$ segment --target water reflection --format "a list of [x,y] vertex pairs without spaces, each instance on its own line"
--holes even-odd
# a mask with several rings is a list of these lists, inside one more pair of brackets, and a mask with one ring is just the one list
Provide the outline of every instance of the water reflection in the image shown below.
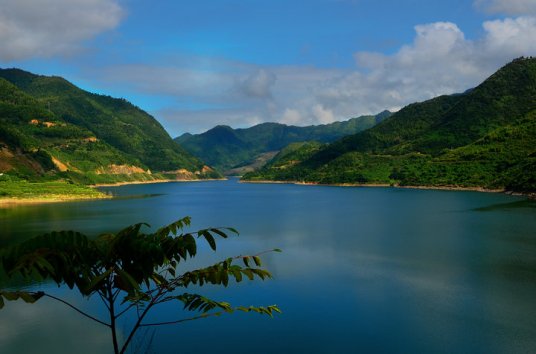
[[[375,352],[380,353],[409,353],[420,352],[523,353],[536,351],[536,306],[533,297],[536,292],[536,209],[522,198],[496,194],[381,188],[349,188],[279,185],[251,185],[228,182],[182,183],[128,186],[113,189],[118,196],[158,194],[158,197],[24,207],[1,215],[2,225],[19,237],[45,229],[75,229],[90,234],[116,230],[131,223],[145,221],[157,227],[185,215],[193,216],[193,228],[230,225],[239,229],[242,235],[218,243],[218,253],[209,252],[208,246],[201,244],[201,255],[188,266],[202,266],[232,255],[249,254],[276,247],[284,250],[283,254],[267,254],[264,263],[275,274],[275,280],[264,283],[245,283],[225,289],[205,288],[205,294],[239,304],[279,304],[285,313],[272,320],[250,315],[235,315],[158,329],[154,338],[154,352],[175,354],[177,342],[184,353],[211,353],[215,352],[254,353],[292,352],[325,353]],[[164,318],[180,315],[179,309],[164,306],[154,315]],[[0,312],[1,317],[17,323],[18,313]],[[61,313],[62,320],[84,322],[74,314]],[[4,233],[3,243],[13,240],[13,233]],[[214,334],[214,340],[206,340],[207,331]]]
[[485,211],[504,210],[515,209],[532,208],[536,208],[536,200],[532,199],[525,199],[527,200],[522,200],[511,202],[494,204],[482,207],[476,208],[473,210],[480,211]]
[[[110,347],[109,329],[82,317],[74,316],[71,310],[60,304],[49,299],[42,299],[38,303],[30,305],[20,302],[7,302],[5,308],[0,311],[0,348],[2,353],[27,353],[60,354],[85,353],[89,354],[114,352]],[[62,295],[71,301],[77,302],[82,306],[86,305],[84,300],[75,297],[67,292],[61,291]]]

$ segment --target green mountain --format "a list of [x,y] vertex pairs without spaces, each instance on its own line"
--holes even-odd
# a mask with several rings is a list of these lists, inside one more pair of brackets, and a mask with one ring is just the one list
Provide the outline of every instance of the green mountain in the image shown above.
[[187,133],[174,140],[191,153],[219,170],[224,171],[250,164],[263,154],[280,150],[291,143],[307,141],[332,142],[344,136],[354,134],[374,126],[391,115],[387,110],[377,115],[363,116],[345,121],[322,125],[299,127],[276,123],[264,123],[245,129],[234,129],[228,126],[217,126],[202,134],[194,135]]
[[479,187],[527,192],[536,192],[536,58],[520,58],[506,65],[477,87],[462,94],[438,97],[424,102],[409,105],[376,126],[363,132],[343,138],[317,151],[311,150],[298,161],[294,160],[292,164],[279,163],[280,156],[276,156],[271,165],[259,171],[243,176],[248,180],[288,180],[321,183],[379,183],[421,186]]
[[202,162],[192,156],[175,143],[159,123],[150,115],[125,100],[90,93],[75,86],[62,78],[35,75],[18,69],[0,69],[0,173],[4,176],[28,180],[45,180],[64,179],[84,183],[92,183],[163,178],[156,173],[166,173],[168,177],[190,178],[215,177],[216,173],[204,166]]
[[[327,144],[314,141],[309,141],[303,142],[292,143],[288,145],[276,154],[262,169],[251,172],[245,175],[243,179],[250,179],[246,176],[261,176],[265,180],[278,180],[280,175],[281,176],[285,175],[285,172],[293,169],[291,168],[312,156],[327,146]],[[292,180],[299,181],[303,180],[302,175],[297,178],[293,178]]]

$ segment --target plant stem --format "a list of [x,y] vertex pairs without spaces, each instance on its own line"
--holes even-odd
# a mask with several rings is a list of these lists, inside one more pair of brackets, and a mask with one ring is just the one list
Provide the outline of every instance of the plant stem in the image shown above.
[[70,307],[79,313],[88,318],[94,321],[109,327],[111,325],[98,319],[84,312],[73,305],[64,300],[49,294],[45,293],[44,293],[43,297],[44,296],[51,298],[64,304]]
[[138,318],[137,322],[136,323],[132,329],[119,354],[124,354],[126,350],[126,349],[133,337],[136,332],[140,327],[144,318],[148,312],[155,303],[157,303],[158,298],[162,295],[163,289],[159,289],[159,290],[156,296],[152,298],[151,302],[148,304],[142,313]]
[[116,319],[114,305],[114,295],[112,292],[112,290],[111,282],[108,278],[108,285],[107,283],[109,304],[110,322],[110,328],[111,328],[114,351],[115,354],[119,354],[119,348],[117,339],[116,324]]
[[223,314],[223,312],[219,312],[207,314],[204,314],[197,316],[192,317],[173,321],[162,322],[156,323],[151,323],[141,324],[140,327],[146,327],[157,326],[175,324],[191,321],[204,318],[216,316],[219,316]]

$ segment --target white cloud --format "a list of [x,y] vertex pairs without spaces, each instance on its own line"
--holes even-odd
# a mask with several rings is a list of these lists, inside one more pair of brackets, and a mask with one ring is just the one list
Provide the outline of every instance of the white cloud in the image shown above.
[[211,68],[189,67],[180,63],[173,65],[164,65],[160,66],[141,64],[131,64],[110,66],[104,69],[91,68],[88,73],[96,76],[108,85],[126,85],[128,89],[155,95],[167,95],[179,98],[184,97],[210,98],[215,99],[224,95],[226,91],[230,91],[235,81],[235,77],[227,73],[221,68]]
[[475,0],[475,6],[489,13],[499,13],[509,15],[536,15],[536,1],[532,0]]
[[508,18],[503,20],[498,20],[485,22],[483,26],[487,33],[484,44],[483,45],[489,53],[504,57],[504,53],[512,53],[512,55],[522,55],[526,53],[534,54],[536,51],[536,18],[532,17],[519,17],[515,19]]
[[281,123],[289,125],[293,125],[300,124],[300,123],[303,119],[299,111],[295,109],[292,109],[286,108],[282,115],[281,119],[278,121]]
[[484,22],[481,38],[468,40],[460,27],[450,22],[439,22],[415,26],[415,35],[412,42],[400,47],[398,51],[390,55],[372,52],[357,52],[354,56],[357,67],[349,69],[318,68],[310,66],[263,66],[217,58],[185,58],[162,65],[117,65],[87,73],[93,78],[98,77],[106,88],[125,88],[135,95],[142,94],[167,97],[173,102],[167,107],[152,109],[174,136],[186,131],[199,133],[219,124],[226,124],[235,127],[246,127],[260,122],[275,121],[295,125],[323,124],[365,114],[377,113],[385,109],[396,110],[412,102],[421,101],[444,94],[462,92],[477,85],[499,68],[516,57],[536,55],[536,18],[525,16]]
[[317,121],[322,124],[328,124],[334,122],[335,120],[333,112],[331,110],[327,109],[320,104],[316,104],[313,108],[313,113]]
[[394,109],[404,106],[412,102],[425,100],[439,95],[460,92],[477,85],[501,66],[516,57],[536,54],[536,19],[531,17],[518,17],[520,18],[489,21],[483,24],[484,36],[476,41],[468,40],[455,23],[441,22],[415,26],[416,34],[413,43],[402,46],[394,55],[385,55],[380,53],[360,52],[354,54],[358,69],[336,78],[315,90],[315,102],[332,111],[337,119],[346,116],[377,112],[385,108]]
[[125,13],[115,0],[0,0],[0,60],[16,60],[70,54],[80,48],[82,42],[88,40],[105,31],[115,28]]
[[[376,113],[386,109],[396,110],[410,103],[445,94],[460,92],[477,85],[501,66],[516,57],[536,54],[536,0],[474,0],[475,6],[483,11],[519,16],[483,22],[481,38],[468,39],[455,23],[441,22],[416,25],[414,40],[401,46],[395,53],[388,55],[372,52],[358,52],[354,54],[356,68],[343,69],[302,66],[263,66],[221,58],[193,57],[182,57],[146,64],[135,63],[98,66],[94,63],[81,75],[90,81],[99,80],[102,92],[115,91],[127,96],[157,98],[150,108],[174,135],[184,131],[199,132],[220,124],[242,127],[266,121],[275,121],[296,125],[322,124],[364,114]],[[0,60],[6,61],[71,54],[82,48],[85,42],[118,26],[125,13],[118,0],[0,0]]]
[[246,96],[258,98],[271,98],[271,88],[274,84],[277,78],[275,74],[263,68],[261,68],[250,74],[246,79],[240,81],[239,86],[240,91],[246,95]]
[[247,128],[261,123],[266,121],[266,117],[261,117],[251,113],[250,109],[212,109],[196,110],[174,109],[165,109],[157,110],[151,113],[161,121],[173,138],[178,136],[185,132],[201,133],[212,128],[217,125],[228,125],[234,128]]

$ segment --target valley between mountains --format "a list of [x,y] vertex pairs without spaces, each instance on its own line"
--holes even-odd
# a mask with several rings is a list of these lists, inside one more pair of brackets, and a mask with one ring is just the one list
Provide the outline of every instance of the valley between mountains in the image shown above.
[[125,100],[91,93],[77,87],[63,78],[42,76],[16,69],[0,69],[0,199],[5,200],[63,200],[107,197],[90,185],[166,181],[220,179],[225,175],[240,175],[245,182],[273,181],[314,184],[415,186],[430,188],[488,190],[532,194],[536,191],[536,58],[519,58],[506,65],[478,86],[459,94],[441,96],[422,102],[411,104],[394,113],[388,111],[324,125],[300,127],[274,123],[264,123],[249,128],[235,129],[228,126],[217,126],[202,134],[185,134],[173,140],[154,117]]

